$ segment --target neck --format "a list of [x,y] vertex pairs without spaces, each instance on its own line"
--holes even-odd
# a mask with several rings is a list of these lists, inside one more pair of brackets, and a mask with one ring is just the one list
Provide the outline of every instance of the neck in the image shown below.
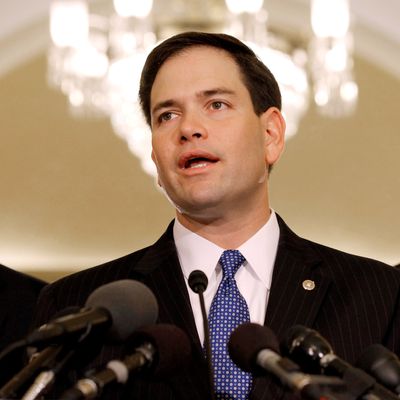
[[193,218],[186,214],[177,213],[177,219],[183,226],[208,240],[222,248],[227,249],[236,249],[254,235],[268,220],[271,213],[269,207],[266,207],[261,210],[257,210],[256,215],[253,215],[240,213],[236,218],[232,215],[225,215],[221,217],[206,219],[208,218]]

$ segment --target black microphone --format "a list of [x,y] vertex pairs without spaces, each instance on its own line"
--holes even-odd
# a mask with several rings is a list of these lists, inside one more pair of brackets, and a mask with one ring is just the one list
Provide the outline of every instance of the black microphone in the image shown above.
[[[0,399],[11,398],[17,397],[17,391],[31,381],[40,370],[42,370],[42,366],[53,361],[63,350],[63,346],[60,344],[49,346],[39,352],[37,351],[30,355],[28,364],[24,366],[21,370],[3,385],[0,390]],[[79,307],[73,306],[62,310],[55,314],[55,318],[59,318],[66,315],[77,312],[79,311]],[[28,350],[36,351],[33,348]]]
[[325,339],[316,331],[300,325],[296,325],[289,329],[282,343],[282,351],[301,366],[305,370],[318,370],[325,375],[337,376],[343,379],[347,385],[349,393],[353,395],[357,399],[392,400],[399,399],[394,394],[381,385],[371,376],[362,370],[354,367],[334,354],[333,350],[329,342]]
[[69,389],[62,394],[59,400],[78,400],[89,399],[100,396],[107,385],[114,383],[125,384],[132,374],[161,377],[171,375],[183,367],[189,360],[191,353],[191,348],[189,340],[184,331],[174,325],[164,324],[159,324],[142,328],[134,333],[130,340],[131,345],[135,348],[134,352],[121,360],[112,360],[108,362],[105,368],[78,381],[73,388]]
[[396,355],[381,344],[373,344],[366,349],[359,358],[356,363],[356,366],[362,369],[377,379],[380,383],[400,396],[400,360]]
[[[9,345],[3,349],[0,354],[0,363],[7,363],[8,359],[15,351],[19,351],[26,346],[25,339],[21,339],[14,342]],[[58,312],[54,316],[54,318],[59,318],[79,311],[80,307],[76,306],[70,306]],[[36,348],[32,347],[27,349],[27,353],[23,354],[34,357],[39,354]]]
[[198,294],[202,297],[202,296],[208,285],[208,281],[207,277],[203,271],[197,270],[195,270],[190,273],[188,280],[189,285],[193,292],[197,293]]
[[[34,376],[39,373],[36,381],[27,391],[33,393],[39,390],[43,391],[53,382],[55,378],[71,360],[76,359],[76,353],[82,360],[94,356],[94,352],[100,351],[92,345],[105,341],[117,342],[125,340],[138,328],[155,322],[158,315],[158,304],[153,294],[146,286],[139,282],[131,280],[119,280],[100,286],[89,296],[83,309],[53,320],[32,333],[24,340],[25,344],[49,344],[58,346],[51,346],[42,351],[38,360],[34,360],[26,366],[0,389],[0,398],[11,398]],[[96,340],[88,343],[87,338],[92,338],[96,335]]]
[[299,393],[304,399],[319,400],[324,397],[326,399],[341,399],[340,393],[344,392],[346,388],[342,380],[335,378],[319,376],[307,375],[301,372],[299,366],[292,361],[279,355],[279,346],[275,335],[268,327],[253,323],[244,323],[234,330],[231,335],[228,345],[229,354],[234,362],[243,370],[247,372],[251,372],[254,376],[261,376],[265,375],[265,371],[269,372],[276,378],[286,387],[293,391]]
[[211,347],[210,340],[208,319],[205,307],[204,297],[203,292],[207,289],[208,283],[207,277],[203,271],[195,270],[190,273],[188,280],[189,285],[193,292],[197,293],[199,296],[200,303],[203,322],[204,338],[204,346],[206,355],[208,375],[210,389],[211,395],[211,400],[215,400],[215,394],[214,375],[212,363]]
[[38,363],[38,374],[30,387],[26,390],[24,395],[20,400],[35,400],[44,393],[52,386],[56,379],[63,371],[72,366],[77,369],[78,364],[83,365],[94,358],[100,352],[102,344],[101,342],[102,334],[94,339],[90,330],[84,334],[77,340],[65,340],[63,344],[54,344],[47,347],[39,354],[38,358],[43,353],[53,348],[58,351],[51,352],[49,357],[43,359],[42,363]]
[[79,312],[53,320],[34,331],[25,338],[25,345],[45,343],[60,343],[68,336],[83,334],[86,330],[95,328],[107,332],[106,339],[114,341],[123,341],[137,328],[144,325],[154,323],[158,315],[158,305],[155,297],[148,287],[137,281],[127,279],[112,282],[99,287],[88,297],[84,307]]

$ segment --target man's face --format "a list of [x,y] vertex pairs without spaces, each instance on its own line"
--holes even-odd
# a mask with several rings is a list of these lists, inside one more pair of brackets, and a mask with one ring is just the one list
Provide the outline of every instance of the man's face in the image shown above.
[[172,201],[186,214],[193,217],[208,218],[220,217],[221,212],[237,209],[243,211],[246,207],[267,205],[267,147],[268,137],[267,130],[268,118],[263,113],[260,117],[255,114],[249,93],[242,80],[238,66],[227,52],[210,47],[200,46],[190,48],[166,61],[157,74],[151,93],[152,144],[153,148],[152,156],[158,170],[160,184],[165,190]]

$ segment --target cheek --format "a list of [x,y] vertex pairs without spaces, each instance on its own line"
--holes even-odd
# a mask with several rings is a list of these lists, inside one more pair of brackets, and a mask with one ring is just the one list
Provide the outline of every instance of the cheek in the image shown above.
[[265,137],[262,131],[259,126],[252,124],[247,125],[243,126],[236,141],[240,144],[240,151],[245,152],[247,148],[251,154],[252,152],[256,156],[260,152],[264,152],[265,142]]
[[175,165],[174,161],[173,150],[164,145],[159,142],[153,144],[153,148],[152,157],[157,169],[159,177],[165,177],[170,175]]
[[167,150],[166,145],[160,138],[154,139],[153,137],[152,142],[152,157],[156,164],[157,165],[159,165],[163,163],[163,159],[165,158],[165,154],[168,154],[168,148]]

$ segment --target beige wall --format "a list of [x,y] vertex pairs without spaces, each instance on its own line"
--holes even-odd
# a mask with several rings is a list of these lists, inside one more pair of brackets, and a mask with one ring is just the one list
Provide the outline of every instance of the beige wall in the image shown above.
[[[151,243],[160,235],[173,215],[171,206],[155,188],[154,180],[142,171],[136,158],[129,150],[125,142],[113,132],[107,120],[74,119],[69,115],[65,96],[49,89],[46,83],[46,56],[43,52],[0,78],[0,166],[0,263],[50,280],[78,269],[89,267],[122,255]],[[394,265],[400,262],[400,219],[398,210],[400,202],[400,80],[358,56],[355,61],[356,78],[360,86],[360,102],[354,117],[337,120],[321,118],[312,106],[301,123],[298,134],[287,143],[285,154],[274,170],[271,180],[272,206],[298,234],[343,250],[372,257]]]

